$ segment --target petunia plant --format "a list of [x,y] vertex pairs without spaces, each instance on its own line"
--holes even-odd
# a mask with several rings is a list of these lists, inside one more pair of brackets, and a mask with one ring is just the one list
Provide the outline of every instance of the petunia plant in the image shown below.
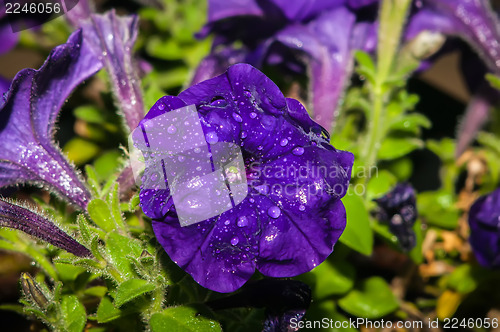
[[[461,328],[497,328],[499,323],[500,210],[500,127],[496,109],[500,80],[499,17],[487,0],[401,0],[261,1],[175,0],[95,2],[81,0],[63,15],[35,29],[12,33],[6,12],[0,12],[0,142],[0,277],[14,269],[14,277],[2,279],[0,286],[18,290],[16,299],[6,301],[0,291],[0,309],[24,315],[34,331],[295,331],[301,328],[340,330],[368,330],[370,319],[390,328],[401,322],[415,330],[441,327],[455,317]],[[471,96],[467,108],[419,80],[443,55],[461,53],[460,68]],[[15,76],[2,69],[19,50],[41,59],[38,69],[21,69]],[[6,325],[8,330],[19,330],[23,327]],[[462,122],[453,118],[464,113]]]

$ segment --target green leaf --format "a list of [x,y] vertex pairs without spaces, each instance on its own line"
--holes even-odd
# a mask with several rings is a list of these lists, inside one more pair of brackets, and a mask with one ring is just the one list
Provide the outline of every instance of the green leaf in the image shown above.
[[424,256],[423,258],[422,246],[424,238],[424,235],[422,229],[422,224],[420,220],[418,218],[413,227],[413,231],[415,232],[416,238],[416,244],[415,246],[409,253],[410,258],[417,264],[421,264],[423,262]]
[[327,260],[311,271],[316,277],[315,293],[321,298],[330,297],[328,296],[343,294],[350,290],[353,287],[356,273],[354,267],[344,260],[334,262]]
[[376,319],[384,316],[396,310],[399,306],[398,302],[385,280],[380,277],[371,277],[371,278],[363,280],[356,284],[355,288],[344,297],[338,301],[340,307],[347,312],[355,316],[371,319]]
[[457,226],[459,217],[460,215],[458,210],[454,205],[454,196],[443,190],[438,191],[431,191],[419,193],[417,196],[417,208],[422,217],[430,224],[448,229],[453,229]]
[[115,302],[114,302],[117,307],[121,307],[124,304],[142,295],[152,291],[155,289],[155,285],[152,284],[145,280],[141,279],[129,279],[118,286],[115,297]]
[[[73,264],[65,264],[57,261],[53,263],[55,267],[58,272],[59,277],[61,281],[73,281],[82,273],[86,271],[84,267],[72,265]],[[69,259],[73,259],[71,258],[75,257],[70,254],[66,253],[61,253],[60,256]]]
[[445,138],[439,141],[434,140],[430,140],[426,141],[426,147],[438,156],[443,162],[450,163],[455,163],[455,141],[450,138]]
[[106,249],[113,262],[114,266],[120,271],[122,275],[129,277],[135,277],[137,276],[133,267],[128,257],[129,255],[136,258],[140,257],[143,249],[138,241],[128,237],[123,236],[115,232],[112,232],[107,235],[106,242]]
[[78,137],[69,140],[64,146],[63,150],[67,155],[68,159],[75,163],[76,165],[80,165],[84,164],[95,157],[98,153],[100,149],[97,145],[91,142]]
[[120,206],[119,190],[118,183],[115,183],[113,191],[111,193],[108,198],[108,203],[111,208],[111,211],[114,219],[116,223],[122,230],[126,232],[127,230],[125,224],[123,220],[122,212]]
[[448,286],[452,288],[458,292],[458,293],[465,294],[469,293],[475,290],[482,280],[487,279],[489,271],[481,266],[468,264],[463,264],[456,268],[448,278]]
[[88,207],[87,205],[87,210],[90,216],[95,223],[97,225],[106,232],[110,232],[116,229],[116,224],[112,214],[107,203],[101,199],[97,198],[89,202]]
[[500,90],[500,77],[497,76],[493,74],[489,73],[485,75],[485,77],[492,87],[498,90]]
[[105,122],[106,121],[106,117],[104,112],[91,105],[84,105],[78,107],[74,109],[73,113],[76,118],[83,120],[89,123],[93,123],[100,124]]
[[181,306],[177,307],[170,307],[159,313],[154,314],[149,321],[152,332],[162,332],[166,331],[173,332],[187,332],[210,331],[222,331],[219,323],[204,316],[200,315],[200,306]]
[[85,166],[85,170],[87,177],[87,182],[89,183],[90,187],[91,190],[94,197],[99,197],[100,195],[100,187],[98,178],[97,174],[95,170],[92,166],[88,165]]
[[375,65],[372,58],[371,57],[368,53],[361,51],[355,51],[354,56],[359,65],[360,66],[356,69],[359,74],[365,76],[368,81],[373,84],[375,79],[376,73]]
[[82,331],[86,323],[86,312],[85,308],[75,295],[67,295],[63,297],[61,304],[61,314],[63,315],[64,321],[65,331],[72,332],[78,332]]
[[369,215],[367,210],[361,198],[351,190],[349,190],[347,195],[342,200],[346,209],[347,219],[347,223],[346,228],[340,238],[340,242],[344,243],[351,248],[367,256],[371,255],[373,248],[373,232],[370,226]]
[[106,297],[103,297],[98,307],[96,314],[97,319],[98,323],[106,323],[114,320],[119,318],[121,316],[122,312],[122,311],[114,306],[111,300],[108,296],[104,296]]
[[420,132],[420,128],[430,128],[432,124],[429,119],[422,114],[416,113],[405,115],[395,120],[390,124],[388,129],[391,130],[396,131],[409,132],[414,134],[418,134]]
[[108,290],[107,289],[105,286],[93,286],[95,287],[91,287],[84,290],[84,294],[89,296],[93,296],[101,298],[104,297]]
[[378,152],[378,159],[385,160],[390,160],[394,159],[399,158],[411,152],[416,149],[423,148],[424,144],[420,139],[414,138],[398,138],[388,137],[383,141],[379,151]]
[[392,187],[396,184],[397,180],[391,173],[386,170],[381,170],[371,177],[367,185],[366,192],[367,190],[367,200],[371,201],[373,199],[378,198],[390,191]]
[[120,165],[120,158],[122,157],[122,153],[117,150],[111,150],[107,151],[98,157],[94,162],[94,166],[100,181],[103,181],[111,177],[115,173],[117,169]]

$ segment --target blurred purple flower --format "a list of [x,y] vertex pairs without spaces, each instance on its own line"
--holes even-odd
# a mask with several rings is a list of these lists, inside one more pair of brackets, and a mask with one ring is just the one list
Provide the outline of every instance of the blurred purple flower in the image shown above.
[[74,88],[101,68],[101,64],[93,54],[83,40],[80,29],[70,36],[67,43],[56,47],[39,70],[25,69],[19,72],[13,80],[9,90],[0,101],[0,140],[4,143],[0,152],[0,187],[25,183],[39,185],[52,190],[80,208],[84,209],[90,198],[90,194],[80,176],[61,153],[59,149],[54,143],[52,138],[58,114],[62,106]]
[[137,26],[138,22],[137,15],[118,17],[113,9],[105,14],[91,14],[90,19],[78,21],[83,29],[83,35],[89,46],[96,56],[102,63],[108,73],[114,93],[114,97],[122,112],[126,123],[130,130],[135,128],[144,115],[144,107],[137,65],[133,58],[132,52],[133,46],[137,37],[138,28]]
[[[169,189],[154,190],[142,188],[140,198],[143,212],[153,219],[153,226],[157,239],[172,259],[204,287],[220,292],[231,292],[242,286],[252,275],[255,268],[268,277],[290,277],[309,271],[326,259],[345,227],[345,210],[340,199],[347,191],[354,156],[350,153],[337,150],[329,144],[328,134],[310,118],[305,109],[298,101],[285,98],[277,86],[263,74],[248,64],[238,64],[229,68],[226,73],[191,87],[175,97],[163,97],[154,105],[140,125],[146,126],[147,121],[172,110],[195,104],[205,136],[211,132],[211,138],[216,137],[218,142],[230,142],[241,146],[248,180],[248,196],[239,204],[222,214],[193,225],[181,227]],[[299,177],[295,172],[272,176],[282,168],[302,170]]]
[[417,218],[416,201],[414,189],[408,183],[398,183],[396,187],[384,196],[375,200],[379,207],[377,214],[377,218],[381,221],[389,224],[390,231],[397,237],[401,247],[403,250],[408,251],[415,247],[416,243],[416,239],[415,234],[412,228]]
[[[406,39],[412,39],[425,30],[436,32],[449,36],[456,36],[467,42],[476,52],[490,71],[500,75],[500,21],[497,15],[492,9],[488,1],[480,0],[418,0],[408,26],[406,34]],[[463,71],[471,92],[476,93],[467,109],[465,118],[458,131],[458,142],[456,152],[457,158],[461,155],[473,140],[477,133],[489,118],[489,108],[499,100],[498,93],[489,88],[484,80],[485,70],[481,64],[473,60],[464,62]]]
[[46,218],[34,211],[27,208],[6,200],[0,198],[0,226],[17,229],[48,243],[65,250],[79,257],[91,256],[90,251],[67,234]]
[[6,15],[6,9],[3,5],[0,9],[0,55],[6,53],[16,46],[18,42],[19,38],[19,33],[13,32],[9,21]]
[[480,264],[487,267],[500,268],[500,187],[490,194],[480,197],[471,207],[469,213],[469,218],[470,234],[469,241],[472,247],[474,253],[477,259]]
[[[358,22],[355,14],[348,6],[356,8],[370,4],[376,1],[343,0],[291,1],[274,0],[258,1],[230,1],[210,0],[208,22],[199,35],[203,37],[212,32],[215,36],[212,55],[207,59],[212,59],[209,69],[206,58],[198,70],[192,83],[198,83],[197,78],[205,78],[213,74],[221,74],[233,61],[246,62],[258,67],[266,63],[273,65],[282,64],[293,70],[302,70],[305,63],[309,71],[310,101],[315,121],[330,130],[335,119],[335,113],[352,72],[353,62],[352,52],[354,49],[373,50],[375,46],[375,26],[373,22],[376,10],[367,22]],[[241,40],[243,45],[237,58],[230,57],[228,61],[213,61],[213,58],[222,59],[225,53],[233,52],[231,44],[236,40]]]

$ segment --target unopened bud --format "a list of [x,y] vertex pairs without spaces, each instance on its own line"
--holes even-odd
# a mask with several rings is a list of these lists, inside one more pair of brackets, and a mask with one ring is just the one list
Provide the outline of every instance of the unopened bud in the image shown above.
[[42,309],[46,308],[48,304],[48,300],[38,284],[29,273],[21,273],[21,285],[25,296],[31,299]]

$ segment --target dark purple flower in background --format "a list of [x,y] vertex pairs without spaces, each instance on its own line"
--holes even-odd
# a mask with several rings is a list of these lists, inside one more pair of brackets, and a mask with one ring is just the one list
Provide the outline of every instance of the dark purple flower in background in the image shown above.
[[4,143],[0,152],[0,187],[21,184],[36,184],[53,191],[84,210],[90,198],[90,194],[80,176],[61,153],[59,148],[55,145],[52,138],[58,114],[62,106],[73,90],[86,79],[95,73],[101,68],[101,64],[83,40],[81,29],[70,36],[67,43],[56,47],[39,70],[25,69],[19,72],[13,80],[9,90],[0,101],[0,140]]
[[90,251],[67,234],[46,218],[35,211],[6,200],[0,198],[0,226],[20,230],[36,238],[49,243],[80,257],[91,256]]
[[481,0],[417,0],[415,9],[409,21],[406,33],[406,38],[411,39],[415,37],[421,32],[426,30],[443,34],[449,37],[457,37],[467,42],[482,60],[485,66],[474,60],[468,61],[463,54],[463,71],[470,90],[475,95],[467,109],[463,123],[459,128],[456,155],[460,156],[474,139],[477,133],[489,118],[489,108],[500,100],[498,93],[489,88],[484,78],[487,69],[498,75],[500,71],[500,22],[498,16],[492,9],[489,1]]
[[[352,153],[337,150],[329,144],[328,134],[310,118],[306,110],[298,101],[285,98],[277,86],[263,74],[250,65],[240,64],[230,67],[226,73],[191,87],[175,97],[163,97],[154,105],[140,125],[146,126],[148,121],[172,110],[195,104],[207,142],[228,142],[241,146],[248,183],[248,196],[239,204],[217,216],[189,226],[181,227],[169,189],[141,189],[140,199],[143,212],[153,219],[153,226],[157,239],[172,259],[204,287],[220,292],[231,292],[242,286],[252,275],[256,268],[267,277],[290,277],[309,271],[322,262],[332,251],[345,226],[346,219],[345,210],[340,199],[347,191],[353,160]],[[287,167],[293,170],[302,170],[301,177],[293,173],[273,173]]]
[[[202,62],[195,75],[193,83],[197,83],[199,79],[205,79],[214,74],[220,74],[230,65],[236,62],[246,62],[261,68],[264,64],[283,65],[295,71],[301,71],[306,66],[309,72],[309,102],[316,122],[330,130],[335,119],[335,113],[352,72],[353,62],[352,54],[354,49],[373,50],[375,46],[375,31],[374,18],[377,11],[373,10],[367,21],[359,22],[353,9],[377,2],[372,0],[364,1],[333,0],[329,1],[284,1],[278,0],[256,1],[230,1],[210,0],[208,22],[199,36],[205,36],[212,32],[215,36],[212,54]],[[231,44],[236,40],[242,40],[243,47],[235,50]]]
[[469,241],[472,247],[474,253],[479,263],[485,267],[500,268],[500,188],[487,195],[480,197],[471,207],[469,211],[469,218],[470,234]]
[[394,189],[382,197],[374,200],[380,208],[377,212],[377,217],[380,221],[388,223],[390,231],[396,236],[403,250],[408,251],[412,249],[416,244],[416,239],[415,234],[412,228],[417,218],[416,201],[414,189],[408,183],[398,183]]

